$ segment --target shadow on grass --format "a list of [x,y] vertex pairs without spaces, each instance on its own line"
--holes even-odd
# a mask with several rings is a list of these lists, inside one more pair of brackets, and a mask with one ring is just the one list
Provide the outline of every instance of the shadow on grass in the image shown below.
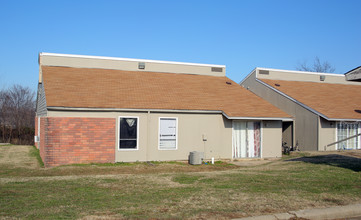
[[341,155],[335,154],[328,154],[330,155],[310,156],[305,156],[303,157],[286,160],[287,161],[299,161],[316,164],[323,164],[340,167],[352,170],[357,172],[361,172],[361,159],[359,158]]

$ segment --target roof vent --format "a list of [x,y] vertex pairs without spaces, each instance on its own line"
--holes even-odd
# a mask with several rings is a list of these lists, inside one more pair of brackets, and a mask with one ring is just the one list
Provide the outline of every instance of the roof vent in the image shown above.
[[320,75],[320,81],[325,81],[325,75]]
[[229,81],[227,81],[226,84],[230,85],[233,84]]
[[223,72],[223,69],[219,67],[211,67],[211,71],[214,72]]
[[277,84],[276,82],[275,86],[280,87],[280,84]]
[[259,74],[268,75],[269,75],[269,71],[267,70],[259,70]]
[[138,69],[145,69],[145,63],[143,62],[139,62],[138,65]]

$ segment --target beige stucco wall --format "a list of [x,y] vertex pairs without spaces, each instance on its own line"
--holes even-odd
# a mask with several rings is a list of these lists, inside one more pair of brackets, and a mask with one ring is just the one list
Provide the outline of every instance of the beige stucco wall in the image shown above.
[[256,72],[253,72],[248,78],[243,81],[241,85],[262,98],[284,111],[288,114],[294,117],[294,136],[293,145],[298,144],[300,150],[318,150],[318,116],[301,106],[285,97],[270,89],[255,80]]
[[281,157],[282,155],[282,121],[263,121],[262,124],[262,157],[264,158],[268,158]]
[[[47,116],[52,117],[115,117],[118,125],[119,116],[134,116],[139,117],[139,145],[138,150],[118,150],[116,145],[116,162],[141,161],[176,160],[187,160],[190,151],[200,151],[204,152],[207,159],[213,157],[216,159],[230,159],[232,156],[232,125],[231,120],[227,120],[220,114],[198,114],[176,113],[158,113],[136,112],[87,112],[49,111]],[[168,117],[177,118],[178,122],[178,150],[158,150],[159,121],[159,117]],[[203,135],[208,139],[203,142]],[[116,126],[116,134],[118,134],[118,126]]]
[[[39,59],[39,64],[46,66],[62,66],[80,68],[91,68],[110,69],[130,71],[139,71],[162,72],[172,73],[195,74],[202,75],[221,76],[225,76],[226,68],[222,65],[202,64],[198,64],[175,62],[158,61],[115,58],[96,57],[71,55],[71,56],[51,54],[40,54]],[[145,63],[145,69],[139,69],[138,65],[139,61]],[[222,68],[222,72],[216,72],[212,71],[212,67]],[[42,82],[42,73],[40,67],[39,74],[39,82]]]
[[[333,83],[348,84],[352,84],[359,85],[359,82],[357,82],[347,81],[345,76],[341,74],[317,73],[306,72],[296,71],[286,71],[268,70],[269,74],[260,74],[258,68],[257,70],[257,78],[262,79],[284,80],[295,81],[313,82],[326,83]],[[324,81],[320,81],[320,75],[326,76]]]
[[[336,122],[333,121],[329,121],[320,117],[319,124],[319,151],[324,151],[325,149],[325,146],[332,143],[336,141]],[[336,150],[336,145],[334,145],[327,148],[326,149],[327,150]]]
[[[134,116],[139,117],[139,146],[138,150],[118,150],[118,143],[115,139],[116,155],[116,162],[149,161],[176,160],[188,160],[188,156],[191,151],[199,151],[204,152],[207,159],[213,157],[216,159],[232,159],[232,120],[229,120],[220,114],[201,114],[154,112],[88,112],[66,111],[48,111],[48,117],[93,117],[116,118],[117,124],[115,132],[118,140],[118,124],[119,116]],[[264,158],[275,157],[281,157],[282,121],[265,121],[262,125],[262,155]],[[177,118],[178,122],[178,150],[158,150],[159,120],[160,117],[168,117]],[[203,137],[206,137],[207,141],[203,141]]]

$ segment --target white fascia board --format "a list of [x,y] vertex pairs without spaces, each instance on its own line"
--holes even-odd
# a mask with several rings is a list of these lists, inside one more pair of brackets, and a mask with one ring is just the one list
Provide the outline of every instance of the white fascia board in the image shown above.
[[345,119],[333,118],[329,118],[326,120],[333,121],[353,121],[360,122],[361,120],[361,119]]
[[293,98],[282,92],[278,90],[264,82],[256,78],[256,81],[269,88],[279,94],[285,97],[301,106],[314,113],[315,114],[320,116],[328,120],[329,120],[329,118],[323,114],[317,111],[302,103]]
[[257,69],[258,68],[254,68],[243,80],[239,83],[239,85],[243,85],[241,84],[250,77]]
[[62,107],[52,106],[48,106],[47,109],[50,110],[69,111],[97,111],[102,112],[102,111],[106,112],[113,111],[132,112],[158,112],[177,113],[197,113],[214,114],[218,114],[222,113],[222,111],[216,110],[186,110],[166,109],[136,109],[116,108],[94,108],[74,107]]
[[144,62],[157,63],[168,64],[185,65],[198,66],[215,67],[226,68],[226,66],[225,65],[205,64],[195,63],[179,62],[169,61],[151,60],[143,59],[123,58],[112,57],[98,56],[79,55],[67,54],[63,54],[51,53],[41,52],[39,55],[39,57],[44,56],[48,56],[67,57],[80,58],[93,59],[112,60],[125,61]]
[[288,70],[274,69],[268,68],[258,67],[255,69],[260,70],[276,71],[278,72],[295,73],[303,74],[320,75],[324,75],[328,76],[327,75],[331,76],[346,77],[343,74],[329,73],[310,72],[306,71],[302,71]]
[[272,120],[289,121],[293,121],[293,119],[291,118],[285,118],[269,117],[230,117],[226,114],[223,111],[223,115],[228,119],[233,120]]

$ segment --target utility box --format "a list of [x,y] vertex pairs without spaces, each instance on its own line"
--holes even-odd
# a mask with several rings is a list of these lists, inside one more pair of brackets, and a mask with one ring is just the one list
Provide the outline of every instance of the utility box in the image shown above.
[[189,164],[194,165],[201,165],[203,161],[204,157],[204,152],[192,151],[191,153],[190,151],[189,160]]

